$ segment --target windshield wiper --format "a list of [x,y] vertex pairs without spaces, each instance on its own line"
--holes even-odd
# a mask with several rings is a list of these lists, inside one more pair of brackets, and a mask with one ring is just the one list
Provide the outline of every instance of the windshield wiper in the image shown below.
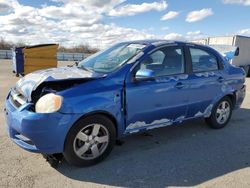
[[85,67],[83,66],[77,66],[77,68],[85,70],[89,72],[93,72],[93,70]]
[[79,62],[75,61],[77,62],[74,62],[74,64],[67,65],[67,67],[69,67],[78,66]]

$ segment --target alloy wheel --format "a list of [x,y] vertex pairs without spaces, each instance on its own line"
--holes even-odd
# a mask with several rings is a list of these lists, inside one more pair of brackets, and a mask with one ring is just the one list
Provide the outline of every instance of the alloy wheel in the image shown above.
[[217,123],[222,124],[223,124],[227,121],[230,116],[231,111],[231,107],[228,101],[222,101],[218,106],[216,112],[216,119]]
[[74,140],[73,145],[74,151],[76,155],[82,159],[89,160],[94,159],[100,156],[106,149],[108,145],[109,141],[109,133],[106,127],[100,124],[91,124],[89,125],[88,125],[78,132]]

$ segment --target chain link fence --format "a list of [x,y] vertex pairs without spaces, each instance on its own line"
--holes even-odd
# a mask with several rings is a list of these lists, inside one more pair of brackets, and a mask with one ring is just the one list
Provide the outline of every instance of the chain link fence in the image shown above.
[[[90,55],[92,54],[78,53],[66,53],[58,52],[57,55],[57,60],[60,61],[80,61],[85,58],[89,56]],[[0,59],[12,59],[12,51],[10,50],[0,50]]]

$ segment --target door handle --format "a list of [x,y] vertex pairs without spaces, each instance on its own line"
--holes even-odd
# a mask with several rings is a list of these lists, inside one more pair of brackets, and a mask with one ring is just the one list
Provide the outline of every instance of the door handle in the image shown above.
[[178,89],[182,89],[184,86],[185,85],[181,82],[179,82],[174,86]]
[[222,82],[224,81],[224,78],[222,77],[220,77],[216,80],[221,83]]

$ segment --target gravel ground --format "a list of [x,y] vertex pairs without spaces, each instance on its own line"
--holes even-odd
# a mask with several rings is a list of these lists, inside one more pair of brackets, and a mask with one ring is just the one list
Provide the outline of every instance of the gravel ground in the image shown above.
[[8,90],[18,79],[12,73],[11,66],[11,62],[7,60],[0,60],[0,120],[1,124],[0,129],[0,187],[94,187],[169,187],[187,187],[191,186],[200,187],[250,187],[250,93],[250,79],[247,79],[247,95],[241,109],[234,111],[231,122],[226,128],[219,130],[213,130],[207,127],[203,120],[191,121],[180,126],[171,126],[150,131],[148,135],[139,134],[130,136],[125,139],[125,143],[121,146],[116,146],[110,156],[104,161],[96,166],[85,168],[78,168],[70,166],[65,162],[59,165],[59,169],[53,169],[45,160],[41,155],[32,153],[25,151],[17,146],[8,138],[3,113],[4,100]]

